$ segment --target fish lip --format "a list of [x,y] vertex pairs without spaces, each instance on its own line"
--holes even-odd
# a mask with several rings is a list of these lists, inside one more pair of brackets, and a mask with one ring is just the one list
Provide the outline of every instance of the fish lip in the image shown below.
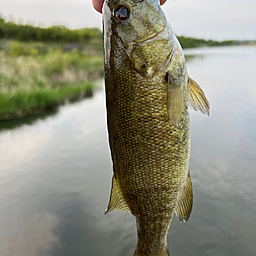
[[164,27],[164,28],[151,37],[144,40],[138,40],[134,42],[139,43],[144,43],[150,41],[148,42],[153,41],[157,38],[155,37],[157,37],[166,30],[167,26],[166,24]]

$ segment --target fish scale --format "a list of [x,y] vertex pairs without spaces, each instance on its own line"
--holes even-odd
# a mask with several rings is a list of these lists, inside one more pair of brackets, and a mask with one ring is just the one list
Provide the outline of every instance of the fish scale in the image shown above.
[[[190,131],[188,103],[196,110],[209,114],[209,104],[203,92],[193,79],[188,77],[184,55],[180,46],[156,0],[135,1],[131,0],[108,0],[104,3],[103,12],[105,76],[105,85],[108,129],[110,146],[114,172],[110,199],[107,211],[118,210],[127,211],[134,215],[136,220],[138,241],[134,256],[168,256],[167,239],[167,234],[174,211],[178,218],[182,222],[188,220],[192,208],[193,196],[190,175],[188,169],[190,150]],[[123,15],[118,15],[121,8]]]
[[[112,69],[107,70],[106,74],[107,110],[109,130],[109,140],[112,146],[111,147],[116,154],[114,158],[115,168],[115,173],[120,182],[124,196],[129,207],[132,213],[136,216],[142,212],[152,219],[153,222],[158,220],[158,218],[168,218],[165,229],[161,231],[157,227],[156,223],[157,235],[155,231],[150,236],[159,236],[162,231],[165,238],[174,210],[176,200],[187,175],[189,152],[190,147],[189,142],[189,120],[187,108],[185,109],[180,122],[179,128],[175,128],[171,123],[168,116],[166,106],[166,88],[152,84],[154,83],[147,84],[140,75],[127,67],[121,65],[120,67],[114,66],[119,72],[112,72]],[[143,90],[136,85],[143,84]],[[147,118],[145,123],[144,117]]]

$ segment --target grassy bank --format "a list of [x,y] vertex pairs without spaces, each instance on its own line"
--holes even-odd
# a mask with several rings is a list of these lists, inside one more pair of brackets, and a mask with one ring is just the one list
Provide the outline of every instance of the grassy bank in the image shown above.
[[88,82],[99,78],[103,76],[103,58],[100,46],[98,44],[84,43],[75,44],[57,43],[45,43],[39,42],[29,43],[14,41],[0,40],[0,120],[22,117],[31,114],[38,113],[61,104],[66,98],[71,99],[93,87],[92,83]]
[[[75,97],[79,94],[91,88],[92,84],[88,82],[103,76],[103,36],[101,31],[96,28],[87,28],[71,30],[63,26],[54,26],[46,28],[41,28],[30,25],[22,25],[11,22],[7,22],[0,17],[0,120],[2,120],[20,117],[40,112],[58,105],[66,99],[71,99]],[[238,44],[239,42],[230,41],[218,42],[218,41],[190,38],[179,36],[178,38],[183,48],[187,48],[205,46],[216,46]]]
[[34,88],[33,90],[29,89],[20,89],[10,93],[0,94],[0,120],[5,120],[19,117],[23,117],[32,114],[42,113],[44,111],[52,108],[58,105],[63,103],[67,98],[71,99],[77,95],[78,93],[82,93],[87,90],[92,88],[92,84],[88,83],[84,83],[84,84],[59,88],[57,90],[53,90],[49,88]]

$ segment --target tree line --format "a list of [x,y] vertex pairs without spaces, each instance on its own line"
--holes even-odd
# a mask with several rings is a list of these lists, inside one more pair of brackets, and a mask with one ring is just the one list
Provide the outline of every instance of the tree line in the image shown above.
[[[92,39],[96,38],[102,40],[103,36],[101,30],[96,28],[69,29],[66,27],[61,25],[57,26],[53,26],[45,28],[36,27],[31,25],[23,25],[17,24],[11,21],[7,22],[0,16],[0,39],[6,39],[22,41],[30,41],[53,42],[62,42],[66,43],[79,42],[88,42]],[[221,41],[207,40],[187,37],[181,36],[177,36],[183,48],[187,48],[203,46],[217,46],[226,45],[239,44],[239,42],[230,40],[228,41]]]
[[238,44],[240,43],[237,41],[229,40],[223,41],[207,40],[195,38],[180,36],[178,36],[178,39],[183,48],[190,48],[204,46],[224,46]]
[[102,38],[102,33],[99,28],[95,28],[69,29],[64,26],[52,26],[47,28],[43,28],[37,27],[30,25],[23,25],[17,24],[11,21],[7,22],[0,16],[0,39],[6,39],[22,41],[31,41],[54,42],[82,42],[89,41],[95,38]]

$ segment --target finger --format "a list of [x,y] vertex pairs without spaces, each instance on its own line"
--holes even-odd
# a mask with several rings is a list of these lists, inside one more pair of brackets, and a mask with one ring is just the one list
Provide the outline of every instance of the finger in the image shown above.
[[94,9],[100,13],[102,13],[102,8],[104,1],[105,0],[92,0],[93,7],[96,8]]
[[160,5],[163,5],[166,1],[167,0],[160,0]]
[[[103,7],[104,0],[92,0],[93,6],[97,12],[98,11],[100,13],[102,13],[102,5]],[[160,5],[162,5],[168,0],[160,0]]]

